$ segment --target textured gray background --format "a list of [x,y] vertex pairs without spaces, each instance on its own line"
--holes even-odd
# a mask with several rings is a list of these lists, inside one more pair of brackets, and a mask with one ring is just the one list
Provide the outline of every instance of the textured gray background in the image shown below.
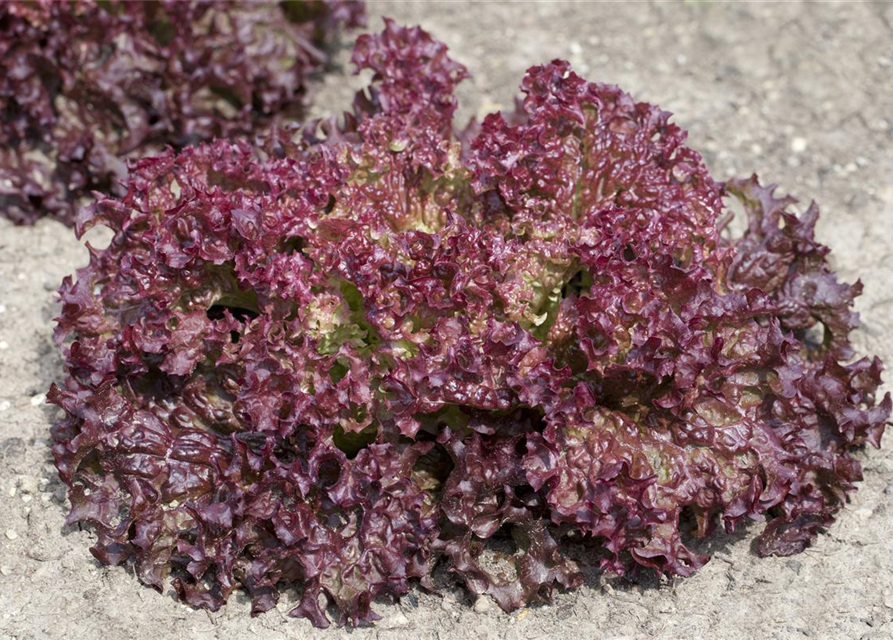
[[[47,435],[55,410],[42,405],[42,394],[62,370],[50,337],[56,287],[64,275],[86,262],[86,251],[63,226],[45,220],[33,229],[15,228],[0,220],[0,638],[285,638],[574,638],[893,638],[893,443],[861,454],[867,478],[838,522],[807,552],[791,559],[757,559],[749,551],[756,524],[745,534],[717,541],[715,558],[692,579],[640,585],[605,580],[557,597],[553,604],[505,615],[486,598],[473,605],[461,590],[446,590],[443,599],[416,591],[397,605],[376,605],[384,620],[372,629],[316,631],[308,622],[286,619],[287,604],[256,619],[249,618],[247,599],[239,595],[217,614],[192,610],[139,584],[125,569],[99,567],[88,553],[92,534],[63,528],[65,498],[49,458]],[[640,100],[653,101],[673,112],[718,179],[756,172],[807,202],[812,197],[823,207],[818,236],[833,248],[838,267],[847,279],[863,278],[865,293],[857,305],[864,319],[855,344],[893,363],[893,236],[893,5],[848,3],[805,5],[790,3],[579,4],[561,3],[485,4],[372,2],[370,27],[378,30],[382,14],[425,26],[446,43],[475,76],[460,89],[462,117],[510,106],[524,69],[556,57],[568,58],[585,78],[618,83]],[[320,114],[344,108],[359,80],[337,73],[324,81],[316,110]]]

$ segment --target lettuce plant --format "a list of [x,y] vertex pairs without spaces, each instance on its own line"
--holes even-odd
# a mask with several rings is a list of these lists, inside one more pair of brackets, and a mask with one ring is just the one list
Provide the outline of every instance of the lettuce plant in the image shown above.
[[124,195],[125,157],[161,150],[165,145],[182,146],[213,137],[249,134],[280,116],[292,116],[305,102],[308,75],[320,69],[327,59],[321,48],[330,40],[337,25],[356,26],[363,18],[363,4],[346,0],[291,0],[281,3],[210,0],[130,2],[121,0],[10,0],[0,4],[0,211],[15,223],[30,223],[47,214],[71,224],[77,207],[93,190]]
[[[862,471],[851,450],[867,442],[877,447],[892,407],[889,394],[875,402],[882,366],[877,358],[855,360],[847,337],[858,321],[850,307],[861,286],[839,283],[813,233],[818,211],[813,204],[802,215],[754,178],[717,184],[666,111],[633,100],[615,86],[585,82],[560,60],[527,71],[517,113],[491,115],[459,135],[453,134],[454,88],[467,74],[424,30],[387,23],[383,34],[359,38],[352,60],[374,76],[346,117],[275,133],[261,146],[222,141],[136,162],[124,197],[101,197],[79,217],[77,232],[102,223],[115,231],[112,243],[63,285],[56,337],[66,355],[68,378],[49,396],[67,415],[53,428],[54,455],[73,507],[67,522],[91,524],[99,536],[92,553],[104,563],[132,565],[141,581],[161,590],[169,578],[178,599],[216,610],[237,587],[248,591],[256,614],[276,605],[281,589],[294,589],[300,603],[290,612],[326,627],[328,606],[341,624],[373,621],[372,599],[404,595],[414,579],[431,589],[434,566],[442,562],[473,594],[490,594],[505,611],[550,597],[554,587],[579,587],[583,570],[566,554],[569,539],[589,542],[593,563],[618,575],[639,568],[686,577],[708,559],[692,550],[691,539],[765,520],[756,545],[761,554],[791,555],[804,549],[842,506]],[[741,200],[750,225],[741,238],[727,233],[725,198]],[[496,537],[515,551],[490,557],[486,542]]]

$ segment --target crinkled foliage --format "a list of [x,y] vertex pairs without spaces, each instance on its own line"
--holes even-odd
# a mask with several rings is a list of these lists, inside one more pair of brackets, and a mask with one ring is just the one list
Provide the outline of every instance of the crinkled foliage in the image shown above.
[[[492,115],[457,139],[452,135],[453,87],[467,75],[426,32],[388,24],[381,35],[360,37],[353,60],[374,72],[373,85],[342,123],[316,123],[291,136],[279,132],[263,149],[225,141],[139,161],[123,198],[102,198],[82,214],[78,231],[101,223],[114,229],[114,240],[60,289],[63,308],[55,337],[66,352],[68,379],[49,396],[68,416],[53,428],[57,467],[71,491],[70,523],[89,523],[97,531],[96,558],[132,565],[143,582],[161,589],[169,578],[180,600],[217,609],[237,587],[248,590],[256,613],[273,607],[284,587],[300,596],[292,613],[325,627],[329,605],[341,623],[373,621],[372,599],[403,595],[415,578],[428,588],[435,563],[442,562],[475,594],[489,593],[506,611],[582,584],[582,573],[563,548],[568,536],[589,539],[601,568],[621,575],[638,566],[685,577],[708,560],[689,548],[690,538],[764,519],[759,553],[787,555],[803,550],[842,506],[862,471],[850,451],[865,442],[878,446],[892,404],[889,395],[876,402],[882,364],[876,359],[853,360],[847,336],[857,323],[850,307],[860,285],[839,284],[814,236],[815,206],[800,216],[755,179],[716,183],[666,112],[634,100],[614,86],[585,82],[560,61],[528,70],[518,113]],[[748,232],[736,240],[723,236],[724,197],[741,199],[749,220]],[[491,556],[485,544],[496,537],[503,552]]]
[[153,0],[139,3],[120,0],[10,0],[0,3],[0,211],[15,223],[30,223],[47,214],[72,224],[77,207],[94,190],[124,196],[125,158],[171,145],[177,148],[214,137],[250,134],[282,115],[293,116],[306,99],[308,75],[322,68],[327,58],[322,48],[332,39],[337,25],[356,26],[364,19],[362,3],[352,0],[289,0],[283,3],[218,0]]

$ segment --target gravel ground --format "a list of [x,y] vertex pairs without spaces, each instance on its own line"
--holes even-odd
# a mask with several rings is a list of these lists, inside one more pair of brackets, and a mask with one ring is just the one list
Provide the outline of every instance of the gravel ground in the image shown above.
[[[90,556],[91,533],[63,527],[67,500],[50,461],[47,434],[56,410],[43,404],[46,387],[61,375],[61,363],[50,337],[56,307],[54,291],[62,277],[87,261],[86,251],[63,226],[45,220],[33,228],[16,228],[0,220],[0,638],[253,638],[506,638],[818,638],[893,639],[893,435],[881,450],[861,453],[866,478],[848,509],[814,547],[794,558],[758,559],[749,548],[757,528],[710,544],[715,558],[691,579],[641,584],[595,578],[577,592],[558,595],[553,603],[506,615],[486,598],[474,603],[460,590],[448,586],[441,597],[415,591],[398,603],[376,605],[383,619],[375,628],[315,630],[307,621],[285,618],[288,604],[255,619],[248,617],[248,598],[236,597],[219,613],[192,610],[140,585],[126,569],[101,567]],[[371,3],[371,28],[378,29],[381,15],[424,26],[445,41],[475,76],[461,89],[461,115],[468,116],[510,106],[524,68],[557,57],[567,58],[587,78],[618,83],[639,99],[655,102],[673,112],[718,179],[757,172],[805,199],[814,198],[823,206],[818,236],[833,248],[840,271],[849,279],[862,278],[866,290],[858,304],[864,322],[854,341],[860,349],[893,361],[893,235],[893,4],[699,3],[617,4]],[[337,72],[321,86],[318,113],[345,106],[357,81]]]

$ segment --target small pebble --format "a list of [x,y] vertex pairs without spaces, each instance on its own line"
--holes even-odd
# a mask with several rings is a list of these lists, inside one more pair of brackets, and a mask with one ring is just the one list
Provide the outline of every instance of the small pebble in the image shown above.
[[888,495],[893,494],[893,485],[889,485],[884,489],[884,493]]
[[805,151],[808,146],[808,142],[806,138],[800,137],[796,137],[791,140],[790,149],[795,153],[801,153]]
[[39,490],[39,479],[35,476],[27,475],[23,475],[18,477],[18,486],[23,493],[30,494],[36,494]]
[[15,486],[13,486],[9,488],[8,493],[9,497],[11,498],[15,496],[17,490]]
[[11,403],[8,401],[4,401],[0,402],[0,411],[4,411],[8,410],[11,406]]
[[[882,459],[878,461],[873,467],[877,469],[882,472],[893,472],[893,460]],[[889,189],[889,202],[893,202],[893,185]]]
[[861,508],[856,510],[855,509],[855,514],[862,519],[866,519],[870,518],[873,514],[873,510],[866,508]]
[[12,529],[8,529],[5,533],[6,537],[10,540],[14,540],[18,538],[18,535],[16,531]]
[[7,308],[5,304],[0,304],[0,314],[2,314],[6,312]]
[[401,598],[401,602],[406,605],[412,608],[418,608],[419,604],[418,598],[416,594],[412,593],[409,593]]
[[42,404],[46,401],[46,394],[41,393],[32,397],[30,400],[31,405],[36,407]]
[[7,576],[11,574],[13,572],[12,571],[9,567],[4,565],[5,566],[0,566],[0,572],[3,576]]
[[582,54],[582,47],[577,41],[572,41],[569,45],[569,51],[574,55],[578,55]]
[[492,606],[489,600],[486,596],[480,596],[476,601],[473,608],[475,612],[480,613],[485,613],[492,609]]
[[384,629],[392,629],[407,626],[409,623],[409,619],[402,613],[398,612],[393,615],[386,617],[379,622],[379,626]]
[[0,341],[0,350],[6,350],[10,347],[9,346],[8,342],[4,341]]

